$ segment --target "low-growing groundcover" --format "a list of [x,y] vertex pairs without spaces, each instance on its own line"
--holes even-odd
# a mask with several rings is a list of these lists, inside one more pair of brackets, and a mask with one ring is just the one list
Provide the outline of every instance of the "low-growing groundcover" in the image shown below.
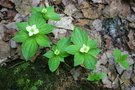
[[[14,67],[10,65],[10,66],[3,68],[1,66],[0,71],[0,89],[3,90],[58,90],[62,89],[71,90],[90,90],[88,89],[95,90],[106,90],[104,89],[98,89],[98,87],[97,86],[93,86],[92,84],[82,80],[81,82],[80,82],[73,80],[72,76],[71,76],[67,73],[70,71],[66,71],[64,67],[59,67],[59,75],[56,75],[56,73],[51,73],[48,69],[47,62],[46,64],[47,59],[45,62],[44,58],[41,58],[36,60],[40,60],[34,63],[24,62],[22,64],[15,66]],[[23,60],[18,60],[18,64],[20,61],[23,62],[21,61]]]

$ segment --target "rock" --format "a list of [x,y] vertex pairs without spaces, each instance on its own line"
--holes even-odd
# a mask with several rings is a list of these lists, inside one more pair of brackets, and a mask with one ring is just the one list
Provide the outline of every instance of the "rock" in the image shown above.
[[64,16],[63,14],[59,15],[61,16],[61,20],[59,21],[57,21],[49,20],[48,23],[56,26],[57,27],[67,29],[73,30],[74,28],[73,24],[72,23],[73,18],[69,16]]
[[74,4],[69,4],[65,6],[65,8],[64,13],[70,16],[71,16],[76,12],[78,11]]
[[99,19],[95,19],[92,24],[94,28],[98,31],[101,31],[102,29],[102,21]]
[[108,77],[104,78],[103,77],[102,82],[104,87],[108,88],[112,88],[112,84],[110,80],[109,81]]

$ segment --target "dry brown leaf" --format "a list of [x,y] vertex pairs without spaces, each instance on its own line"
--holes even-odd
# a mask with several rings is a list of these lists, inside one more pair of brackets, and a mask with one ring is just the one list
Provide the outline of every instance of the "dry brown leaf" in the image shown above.
[[112,2],[108,5],[110,6],[106,6],[106,8],[104,10],[104,16],[107,16],[105,17],[110,18],[111,17],[112,18],[118,15],[119,14],[125,17],[129,15],[131,11],[130,8],[130,6],[126,3],[124,3],[120,0],[112,0]]
[[135,50],[135,34],[131,29],[128,35],[129,40],[128,44],[129,48],[133,50],[134,52]]
[[86,19],[78,19],[75,23],[75,25],[79,26],[83,26],[88,25],[90,21]]
[[0,59],[7,58],[9,55],[10,57],[10,48],[9,44],[1,40],[0,41]]
[[0,5],[7,8],[13,8],[13,5],[10,0],[0,0]]
[[102,13],[102,9],[104,8],[104,5],[99,4],[98,7],[93,7],[91,4],[88,8],[84,8],[80,10],[82,11],[85,18],[95,19],[99,17]]
[[20,13],[20,14],[25,16],[29,14],[31,10],[32,2],[31,0],[12,0],[12,1],[15,5],[16,10]]

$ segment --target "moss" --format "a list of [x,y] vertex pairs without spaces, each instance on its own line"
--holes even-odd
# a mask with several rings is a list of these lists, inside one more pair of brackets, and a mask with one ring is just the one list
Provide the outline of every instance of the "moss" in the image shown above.
[[[7,68],[3,67],[0,68],[0,89],[3,90],[64,90],[75,90],[79,89],[80,90],[82,87],[82,90],[86,90],[92,87],[87,83],[85,83],[87,87],[83,87],[85,86],[84,83],[82,85],[79,81],[79,84],[77,81],[73,80],[72,76],[68,74],[69,72],[62,68],[61,66],[59,70],[54,73],[51,73],[48,68],[47,62],[46,61],[48,60],[44,60],[40,59],[41,60],[38,60],[34,63],[25,62],[22,64],[17,65],[15,66],[11,66]],[[91,90],[93,90],[92,88]]]

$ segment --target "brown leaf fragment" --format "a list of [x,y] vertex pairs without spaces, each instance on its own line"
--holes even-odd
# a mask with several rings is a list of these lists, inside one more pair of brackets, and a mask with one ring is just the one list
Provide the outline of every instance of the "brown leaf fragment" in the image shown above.
[[6,57],[10,56],[10,48],[9,44],[1,40],[0,41],[0,59],[6,58]]
[[7,8],[13,8],[13,3],[9,0],[0,0],[0,5]]
[[75,25],[79,26],[83,26],[88,25],[90,21],[86,19],[78,19],[75,23]]
[[12,0],[12,1],[15,5],[16,10],[21,14],[25,16],[29,14],[31,10],[32,5],[32,1],[30,0]]
[[84,6],[81,10],[85,18],[95,19],[99,17],[102,13],[102,10],[104,7],[105,6],[100,4],[96,7],[94,7],[91,5]]
[[134,52],[135,50],[135,34],[131,29],[128,35],[129,40],[128,44],[129,48],[133,50]]

